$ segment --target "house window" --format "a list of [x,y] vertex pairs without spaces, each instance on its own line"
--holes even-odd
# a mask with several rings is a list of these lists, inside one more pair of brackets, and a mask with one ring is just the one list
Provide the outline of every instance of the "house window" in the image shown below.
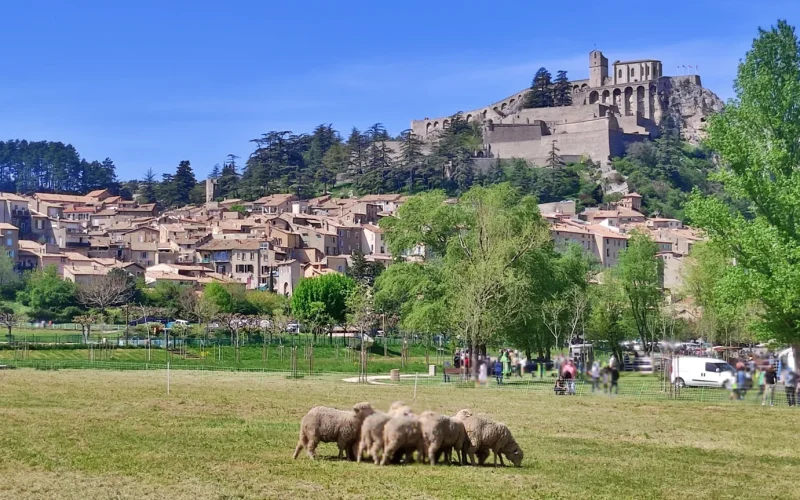
[[255,256],[254,252],[250,252],[250,261],[255,260]]
[[347,233],[347,237],[349,238],[351,237],[351,233],[348,229]]
[[382,246],[381,245],[380,252],[381,254],[385,253],[384,247]]
[[619,69],[618,72],[618,76],[620,79],[623,75],[622,69]]
[[141,252],[140,254],[140,258],[142,259],[146,259],[148,257],[148,253],[146,252]]
[[13,239],[11,237],[7,237],[9,238],[6,238],[6,246],[10,246],[9,247],[13,245]]
[[609,257],[610,257],[610,250],[608,247],[606,250],[606,256]]

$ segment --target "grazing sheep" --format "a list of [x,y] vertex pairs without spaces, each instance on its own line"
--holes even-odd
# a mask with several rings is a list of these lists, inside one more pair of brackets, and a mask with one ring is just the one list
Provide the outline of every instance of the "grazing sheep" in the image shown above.
[[306,448],[308,454],[311,459],[316,459],[315,449],[320,442],[337,442],[341,459],[345,451],[349,460],[355,460],[357,447],[359,442],[361,427],[364,420],[371,415],[374,411],[369,403],[363,402],[354,405],[351,411],[345,411],[319,406],[313,408],[302,418],[298,444],[292,458],[297,458],[302,448]]
[[[494,465],[497,465],[497,459],[499,455],[501,465],[505,465],[503,458],[503,454],[516,466],[520,466],[523,458],[523,452],[519,447],[507,426],[473,414],[470,410],[461,410],[456,414],[455,419],[461,421],[464,425],[469,443],[469,452],[470,462],[474,465],[483,465],[489,455],[490,451],[494,453]],[[475,454],[477,454],[478,461],[476,461]]]
[[392,416],[404,415],[409,416],[413,414],[411,409],[402,402],[398,401],[391,405],[388,413],[376,412],[366,418],[362,424],[360,441],[356,455],[358,462],[361,462],[364,453],[371,457],[376,465],[380,463],[380,455],[384,448],[383,435],[384,426]]
[[394,459],[396,454],[402,453],[406,456],[405,463],[413,462],[413,452],[417,451],[420,460],[423,460],[425,455],[425,445],[419,419],[413,416],[395,416],[389,419],[385,424],[383,433],[384,453],[381,461],[381,465],[385,465]]
[[466,458],[466,450],[468,442],[464,425],[461,421],[429,411],[421,413],[419,418],[430,464],[434,465],[437,461],[437,455],[444,453],[445,463],[450,464],[452,451],[454,447],[459,462],[464,465]]

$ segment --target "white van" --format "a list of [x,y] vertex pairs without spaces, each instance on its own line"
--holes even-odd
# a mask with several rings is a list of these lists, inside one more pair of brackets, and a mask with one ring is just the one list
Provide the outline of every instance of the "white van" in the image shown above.
[[672,359],[672,369],[671,382],[681,387],[689,386],[692,387],[719,387],[730,388],[735,376],[734,369],[731,365],[722,360],[704,357],[678,356]]

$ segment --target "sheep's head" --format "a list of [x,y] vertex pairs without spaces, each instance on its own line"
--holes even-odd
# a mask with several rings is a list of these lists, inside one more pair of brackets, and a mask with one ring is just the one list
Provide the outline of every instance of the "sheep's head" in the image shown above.
[[523,459],[524,454],[523,452],[516,442],[511,442],[502,452],[515,466],[520,467]]
[[353,410],[356,416],[363,421],[365,418],[374,413],[374,410],[368,402],[361,402],[353,405]]
[[467,409],[463,409],[458,412],[457,412],[453,418],[457,420],[463,420],[469,417],[473,416],[473,414],[471,410]]

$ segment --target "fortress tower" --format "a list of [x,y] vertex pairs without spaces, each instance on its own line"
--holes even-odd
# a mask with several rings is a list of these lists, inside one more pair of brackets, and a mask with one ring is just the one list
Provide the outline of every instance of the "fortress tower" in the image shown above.
[[589,87],[593,88],[598,87],[602,87],[608,77],[608,59],[604,57],[601,51],[595,50],[590,52],[589,59],[590,78],[589,79]]

